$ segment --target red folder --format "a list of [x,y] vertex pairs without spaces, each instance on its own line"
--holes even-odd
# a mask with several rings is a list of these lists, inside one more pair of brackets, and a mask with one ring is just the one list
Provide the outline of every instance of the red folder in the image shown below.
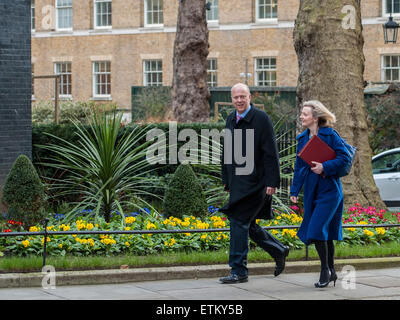
[[314,166],[311,161],[322,163],[326,161],[335,159],[336,155],[335,151],[331,148],[325,142],[321,140],[318,136],[314,135],[307,143],[299,153],[298,156],[308,163],[312,167]]

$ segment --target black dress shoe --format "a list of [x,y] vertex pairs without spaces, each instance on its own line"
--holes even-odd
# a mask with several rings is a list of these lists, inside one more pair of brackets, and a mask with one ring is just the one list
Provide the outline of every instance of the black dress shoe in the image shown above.
[[274,274],[274,276],[278,276],[284,270],[285,266],[285,262],[287,255],[288,257],[289,251],[289,247],[287,246],[285,246],[283,254],[279,258],[275,259],[276,263]]
[[248,277],[247,275],[239,276],[241,275],[231,274],[230,275],[219,279],[220,281],[221,282],[225,284],[230,284],[246,282],[248,281]]

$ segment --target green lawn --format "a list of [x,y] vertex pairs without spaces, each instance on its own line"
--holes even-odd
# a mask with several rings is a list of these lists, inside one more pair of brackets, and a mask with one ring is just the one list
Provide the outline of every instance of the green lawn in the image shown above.
[[[195,265],[210,264],[228,264],[228,251],[226,250],[204,252],[176,253],[161,254],[144,256],[111,256],[107,257],[101,256],[77,257],[47,257],[46,264],[54,266],[58,271],[69,270],[118,269],[122,265],[127,265],[131,268],[167,266]],[[377,257],[400,256],[400,246],[398,242],[390,242],[381,245],[355,246],[336,246],[336,258],[352,258]],[[32,272],[41,270],[43,260],[41,256],[33,256],[29,257],[4,257],[0,258],[0,272]],[[250,250],[248,257],[248,262],[271,262],[274,260],[260,248]],[[290,251],[288,261],[294,261],[305,260],[305,249]],[[317,254],[313,246],[309,246],[309,259],[317,259]]]

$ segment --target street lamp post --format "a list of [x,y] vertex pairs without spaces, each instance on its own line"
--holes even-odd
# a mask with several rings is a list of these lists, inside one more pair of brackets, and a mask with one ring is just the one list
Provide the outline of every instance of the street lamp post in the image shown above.
[[384,39],[385,43],[396,43],[397,39],[397,35],[399,26],[399,24],[394,21],[393,20],[392,13],[390,13],[390,15],[389,19],[386,23],[382,25],[383,27],[384,35]]

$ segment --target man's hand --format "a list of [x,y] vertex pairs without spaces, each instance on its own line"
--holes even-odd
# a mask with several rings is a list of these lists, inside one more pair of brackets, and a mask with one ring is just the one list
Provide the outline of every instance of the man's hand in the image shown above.
[[274,195],[272,194],[276,193],[277,188],[269,187],[267,187],[266,192],[267,195]]
[[298,197],[294,196],[290,196],[290,200],[294,203],[298,203]]

